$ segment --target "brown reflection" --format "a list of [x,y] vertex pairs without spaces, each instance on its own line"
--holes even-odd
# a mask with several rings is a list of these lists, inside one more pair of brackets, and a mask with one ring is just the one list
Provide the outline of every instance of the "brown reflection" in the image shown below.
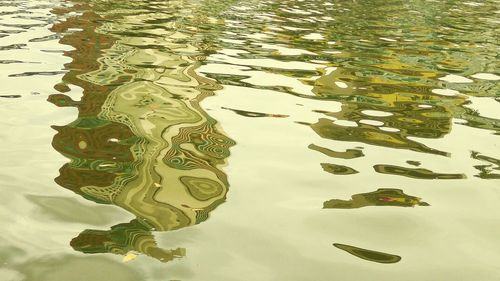
[[325,209],[349,209],[360,208],[368,206],[386,206],[409,207],[414,207],[415,205],[424,206],[429,206],[428,203],[421,201],[421,198],[405,194],[402,190],[390,188],[381,188],[376,191],[367,193],[356,194],[351,197],[351,200],[346,200],[334,199],[324,202],[323,207]]
[[[132,222],[118,224],[107,230],[86,229],[70,242],[75,250],[87,253],[110,253],[126,255],[130,252],[141,253],[164,262],[184,255],[184,249],[164,250],[156,244],[152,231],[168,231],[194,225],[206,220],[212,210],[225,201],[229,183],[223,169],[229,156],[229,148],[235,143],[222,132],[216,121],[201,108],[199,103],[221,86],[196,74],[195,69],[204,58],[203,51],[210,46],[178,42],[179,31],[164,23],[164,30],[172,36],[159,35],[154,43],[148,41],[150,29],[159,27],[149,25],[150,20],[163,16],[150,9],[147,2],[134,3],[144,9],[140,11],[122,6],[119,15],[112,14],[108,3],[82,1],[70,8],[53,11],[61,14],[75,11],[81,13],[54,25],[53,31],[63,34],[60,43],[73,46],[75,50],[66,53],[73,61],[65,66],[70,70],[54,88],[63,93],[51,95],[48,100],[59,107],[70,106],[78,108],[78,119],[64,126],[53,126],[56,131],[52,144],[57,151],[71,160],[60,169],[60,174],[55,180],[59,185],[97,203],[116,205],[137,216]],[[71,98],[71,85],[83,88],[83,96],[79,102]],[[164,3],[165,9],[174,8],[174,4]]]
[[381,263],[396,263],[400,261],[401,257],[396,255],[370,250],[344,244],[334,243],[334,246],[351,254],[362,259],[374,262]]
[[466,178],[465,174],[456,174],[436,173],[430,170],[421,168],[409,168],[392,165],[386,165],[381,164],[372,166],[377,173],[397,175],[413,178],[420,179],[464,179]]

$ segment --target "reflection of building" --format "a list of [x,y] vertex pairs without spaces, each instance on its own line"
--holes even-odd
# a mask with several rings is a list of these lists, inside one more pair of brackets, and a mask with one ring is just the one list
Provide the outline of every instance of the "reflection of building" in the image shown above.
[[[361,77],[357,77],[357,72],[350,72],[346,69],[340,68],[318,79],[314,91],[319,95],[335,97],[343,103],[341,112],[325,112],[325,115],[340,120],[346,120],[356,123],[356,126],[342,126],[329,119],[321,119],[311,126],[321,137],[345,141],[356,141],[374,145],[405,149],[427,153],[446,155],[446,152],[435,150],[415,141],[408,139],[408,137],[433,138],[440,138],[447,134],[450,130],[452,114],[449,105],[457,106],[463,103],[463,98],[457,97],[451,97],[443,103],[442,98],[430,93],[432,88],[417,84],[414,86],[419,89],[426,89],[429,94],[418,93],[392,92],[397,90],[400,83],[385,81],[371,81],[376,78],[365,77],[361,82]],[[390,89],[383,89],[383,83],[387,83]],[[344,84],[346,80],[349,84]]]
[[[84,10],[81,16],[70,17],[66,22],[54,25],[54,30],[61,31],[70,28],[80,28],[84,29],[64,36],[61,42],[74,46],[76,50],[68,54],[74,61],[68,65],[70,71],[63,79],[65,83],[79,86],[84,89],[82,101],[74,102],[68,97],[61,94],[51,96],[49,100],[59,106],[76,106],[79,110],[79,118],[66,126],[56,127],[57,133],[53,141],[54,148],[72,161],[60,168],[60,176],[55,179],[57,183],[95,202],[118,205],[137,216],[132,222],[117,225],[106,231],[86,230],[70,243],[75,249],[87,253],[111,252],[124,255],[129,251],[138,251],[163,261],[184,255],[182,250],[169,251],[158,248],[151,231],[168,231],[199,223],[207,219],[209,213],[225,200],[228,187],[227,177],[221,169],[226,163],[230,147],[235,143],[221,132],[216,121],[206,114],[199,105],[200,101],[219,87],[212,81],[199,76],[194,71],[198,64],[196,60],[203,57],[179,55],[196,52],[195,45],[173,43],[180,33],[176,31],[174,40],[168,36],[158,37],[152,46],[148,38],[114,31],[133,25],[138,21],[145,21],[141,28],[146,30],[153,27],[147,24],[152,15],[122,15],[99,27],[97,23],[106,21],[83,5],[77,8]],[[58,84],[55,89],[66,89],[65,84]],[[110,44],[97,44],[102,41]],[[87,25],[90,20],[94,25]]]

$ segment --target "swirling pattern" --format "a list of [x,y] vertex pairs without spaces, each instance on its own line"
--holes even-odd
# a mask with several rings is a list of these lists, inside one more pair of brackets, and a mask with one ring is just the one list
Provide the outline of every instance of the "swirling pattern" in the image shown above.
[[140,39],[137,34],[124,32],[122,28],[133,25],[138,21],[149,21],[156,16],[153,10],[143,14],[130,9],[109,11],[105,9],[105,3],[94,2],[92,8],[85,3],[74,7],[83,14],[69,17],[66,21],[54,25],[53,30],[59,32],[72,28],[83,29],[63,36],[60,42],[77,47],[77,51],[69,54],[73,61],[62,82],[53,87],[63,92],[70,92],[69,84],[80,86],[85,90],[81,101],[75,102],[65,94],[52,95],[48,100],[59,106],[73,106],[78,108],[79,118],[68,125],[54,127],[57,133],[53,140],[53,147],[72,161],[60,168],[60,176],[55,179],[60,185],[98,203],[114,204],[127,210],[138,217],[131,222],[114,226],[109,230],[85,230],[70,243],[74,249],[86,253],[111,253],[125,255],[130,252],[139,252],[165,262],[184,255],[184,250],[163,250],[157,246],[151,231],[165,231],[177,229],[199,223],[207,219],[210,212],[224,201],[229,186],[226,174],[221,170],[230,154],[228,149],[236,143],[222,133],[216,120],[207,115],[199,105],[200,101],[220,87],[211,80],[198,76],[194,70],[205,57],[197,55],[198,46],[191,44],[177,44],[176,39],[178,32],[167,23],[158,23],[167,29],[170,36],[158,37],[152,42]]
[[152,234],[149,227],[143,224],[138,220],[134,220],[128,223],[119,224],[112,227],[109,231],[95,230],[85,230],[72,240],[70,244],[74,249],[81,252],[90,254],[101,253],[110,253],[124,255],[130,252],[136,252],[145,254],[163,262],[167,262],[185,255],[185,249],[179,248],[172,250],[165,250],[158,247]]
[[186,188],[191,195],[195,198],[200,201],[206,201],[222,194],[224,190],[222,186],[217,182],[209,179],[184,176],[180,179],[182,183],[186,186]]
[[[244,117],[288,117],[277,121],[306,125],[317,145],[309,145],[312,157],[330,157],[350,161],[345,166],[318,159],[316,168],[337,175],[357,174],[354,179],[365,177],[366,171],[356,165],[388,153],[443,159],[451,156],[449,147],[436,145],[439,139],[449,136],[455,124],[488,130],[497,136],[500,132],[500,120],[483,116],[471,106],[471,97],[485,97],[495,102],[499,84],[493,80],[477,78],[477,72],[497,73],[495,28],[490,28],[495,1],[486,1],[474,9],[463,8],[461,1],[387,1],[380,5],[381,1],[263,1],[248,8],[236,6],[222,17],[216,17],[235,1],[89,1],[73,0],[75,7],[57,8],[52,12],[66,18],[51,28],[55,35],[33,38],[29,42],[43,42],[55,37],[74,49],[60,53],[72,59],[64,69],[27,70],[8,74],[9,79],[46,78],[65,73],[63,80],[52,87],[59,92],[49,97],[49,101],[60,107],[76,107],[79,118],[64,126],[55,126],[54,148],[69,159],[55,180],[60,185],[96,202],[121,207],[138,217],[131,222],[117,225],[108,230],[85,230],[70,243],[74,249],[86,253],[113,253],[123,255],[137,251],[165,262],[184,255],[182,250],[165,250],[158,248],[151,232],[179,229],[205,221],[214,209],[226,200],[229,182],[224,170],[233,141],[226,136],[217,122],[201,108],[200,102],[223,85],[278,92],[307,100],[306,107],[325,101],[323,110],[308,108],[295,115],[296,106],[284,114],[260,113],[262,109],[243,110],[232,107],[221,107]],[[335,199],[324,202],[324,208],[349,209],[370,206],[426,207],[425,202],[398,189],[380,189],[373,192],[352,195],[352,200]],[[372,176],[392,180],[394,175],[420,179],[464,179],[462,173],[438,173],[428,169],[376,164]],[[471,155],[479,179],[498,179],[498,160],[474,151]],[[400,256],[335,243],[338,248],[364,259],[384,263],[399,262]],[[9,43],[0,47],[1,52],[25,50],[30,44]],[[217,74],[198,69],[209,64],[219,69]],[[24,26],[6,23],[4,27],[31,28],[37,25]],[[15,94],[5,94],[2,101],[22,97]],[[411,166],[425,166],[426,162],[406,161]],[[18,60],[1,60],[2,65],[18,64]],[[83,90],[81,101],[74,96],[75,89]],[[4,30],[0,36],[7,36],[18,31]],[[332,177],[345,184],[345,177]],[[282,112],[268,109],[262,112]]]

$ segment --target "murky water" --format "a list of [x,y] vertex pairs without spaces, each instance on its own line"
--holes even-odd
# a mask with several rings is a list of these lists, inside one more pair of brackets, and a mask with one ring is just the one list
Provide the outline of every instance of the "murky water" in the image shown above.
[[0,109],[1,118],[0,221],[0,280],[103,280],[498,280],[500,276],[500,206],[500,146],[500,60],[500,2],[493,0],[478,2],[454,1],[246,1],[56,1],[0,1]]

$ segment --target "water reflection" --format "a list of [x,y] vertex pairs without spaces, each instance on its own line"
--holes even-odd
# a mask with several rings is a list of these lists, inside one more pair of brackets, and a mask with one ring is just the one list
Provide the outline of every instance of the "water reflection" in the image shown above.
[[483,162],[490,163],[488,164],[480,165],[476,165],[473,167],[481,172],[477,175],[474,176],[484,179],[500,179],[500,174],[498,173],[493,173],[493,169],[499,171],[500,169],[500,160],[489,156],[487,156],[475,151],[471,151],[471,158],[479,160]]
[[343,244],[335,243],[334,246],[351,254],[362,259],[374,262],[383,263],[396,263],[400,261],[401,257],[396,255],[365,249],[353,246]]
[[337,175],[346,175],[355,174],[359,172],[347,166],[335,164],[327,163],[321,163],[321,165],[324,171]]
[[[412,153],[427,160],[452,158],[451,147],[435,146],[436,140],[450,136],[455,126],[466,126],[500,135],[500,121],[471,107],[471,97],[483,97],[493,101],[499,90],[496,60],[497,47],[491,13],[496,7],[493,0],[473,9],[458,1],[437,2],[427,1],[298,1],[261,1],[257,4],[226,1],[192,3],[188,1],[123,1],[117,2],[75,1],[75,7],[55,9],[54,13],[68,16],[65,21],[54,25],[53,29],[61,38],[61,43],[75,48],[65,54],[74,60],[67,65],[63,81],[53,87],[61,93],[48,97],[53,104],[78,108],[78,119],[64,126],[55,126],[54,148],[72,161],[61,167],[56,183],[96,203],[117,205],[138,217],[104,230],[86,229],[71,241],[72,248],[85,253],[113,253],[126,256],[139,252],[165,262],[184,255],[185,249],[162,249],[155,240],[153,231],[171,231],[203,222],[226,198],[229,184],[223,169],[227,162],[230,147],[235,144],[198,104],[206,97],[223,88],[228,91],[277,93],[305,101],[285,110],[279,102],[253,101],[249,104],[218,105],[220,109],[261,121],[269,117],[298,126],[306,125],[312,139],[307,141],[310,155],[323,154],[343,164],[317,161],[317,168],[334,175],[349,175],[354,178],[370,172],[385,177],[397,175],[417,179],[466,179],[465,171],[447,172],[425,168],[429,161],[406,161],[415,168],[400,167],[398,153]],[[429,206],[419,198],[405,194],[401,189],[385,189],[353,195],[351,200],[334,199],[324,202],[323,208],[351,209],[369,206]],[[486,153],[472,152],[471,158],[483,164],[474,166],[480,179],[498,179],[499,161]],[[362,259],[384,263],[398,262],[402,257],[342,244],[334,245]],[[356,161],[370,161],[374,155],[387,155],[388,164],[370,163],[370,171],[362,171]],[[57,71],[12,73],[17,78],[62,73]],[[289,143],[289,139],[268,140],[259,136],[267,144]],[[6,45],[6,50],[22,49],[25,45]],[[83,96],[79,101],[73,93],[83,88]],[[332,180],[349,178],[331,176]],[[36,38],[40,43],[48,38]],[[2,64],[14,63],[6,59]],[[376,183],[362,182],[369,186]]]
[[462,179],[466,178],[465,174],[455,174],[437,173],[427,169],[417,168],[409,168],[392,165],[386,165],[380,164],[373,167],[375,171],[379,173],[386,174],[398,175],[412,178],[423,179]]
[[[144,5],[141,12],[123,7],[120,13],[96,13],[107,6],[97,2],[93,7],[83,2],[67,10],[56,10],[60,13],[79,12],[78,16],[70,16],[63,22],[54,25],[53,30],[64,34],[61,43],[73,46],[75,50],[66,54],[74,60],[65,66],[70,71],[64,77],[62,83],[55,86],[56,90],[69,93],[51,95],[48,100],[59,106],[75,106],[78,110],[78,119],[67,125],[54,127],[57,132],[53,140],[53,147],[72,161],[60,168],[60,176],[55,179],[58,184],[96,203],[116,205],[134,214],[138,219],[116,225],[107,230],[86,230],[71,241],[71,247],[85,253],[111,253],[125,255],[130,252],[142,253],[165,262],[184,255],[185,249],[164,250],[158,247],[151,231],[169,231],[200,223],[206,220],[212,210],[225,201],[228,185],[227,177],[222,170],[229,156],[229,148],[236,143],[222,132],[217,123],[199,106],[199,102],[220,87],[215,82],[197,75],[194,70],[204,58],[199,49],[210,47],[185,41],[188,36],[171,27],[172,19],[162,20],[162,15]],[[73,101],[70,89],[76,86],[83,88],[83,95],[80,101]],[[126,32],[127,27],[134,27],[135,33]],[[77,31],[66,33],[70,28]]]
[[[488,130],[494,134],[500,134],[500,121],[469,108],[471,96],[492,98],[498,95],[500,84],[496,83],[498,43],[494,34],[498,29],[498,22],[492,12],[497,10],[495,1],[485,1],[481,4],[469,6],[460,1],[330,1],[289,1],[265,1],[257,5],[247,4],[228,16],[227,26],[231,29],[221,40],[226,49],[209,58],[216,66],[203,68],[204,73],[226,85],[234,87],[272,90],[315,101],[336,101],[342,104],[340,110],[316,109],[310,110],[319,117],[311,121],[300,115],[291,116],[296,123],[308,126],[325,141],[322,145],[311,144],[308,148],[340,161],[386,154],[392,161],[399,158],[397,153],[415,152],[425,159],[452,159],[451,147],[433,147],[433,141],[447,137],[456,125]],[[400,189],[380,189],[374,192],[353,195],[349,201],[335,199],[325,202],[324,208],[358,208],[366,206],[428,206],[419,198],[405,194]],[[414,168],[402,167],[396,163],[381,164],[379,159],[370,166],[380,175],[395,175],[418,179],[467,179],[463,170],[450,173],[434,171],[425,167]],[[339,248],[363,259],[381,262],[399,262],[399,256],[377,252],[346,245],[336,244]],[[356,175],[365,171],[358,171],[357,162],[352,160],[348,165],[333,163],[321,163],[322,170],[335,175]],[[476,176],[484,179],[497,177],[491,168],[498,163],[490,158],[478,158],[473,153],[473,158],[489,164],[473,166],[481,172]],[[425,166],[427,162],[408,160],[408,165]],[[357,148],[344,148],[365,143],[363,151]],[[232,110],[240,109],[232,105]]]
[[381,188],[376,191],[367,193],[357,194],[353,195],[351,200],[346,200],[334,199],[324,202],[323,208],[328,209],[347,209],[360,208],[368,206],[387,206],[410,207],[414,207],[415,205],[424,206],[429,206],[429,204],[421,201],[421,198],[405,194],[402,190],[390,188]]

